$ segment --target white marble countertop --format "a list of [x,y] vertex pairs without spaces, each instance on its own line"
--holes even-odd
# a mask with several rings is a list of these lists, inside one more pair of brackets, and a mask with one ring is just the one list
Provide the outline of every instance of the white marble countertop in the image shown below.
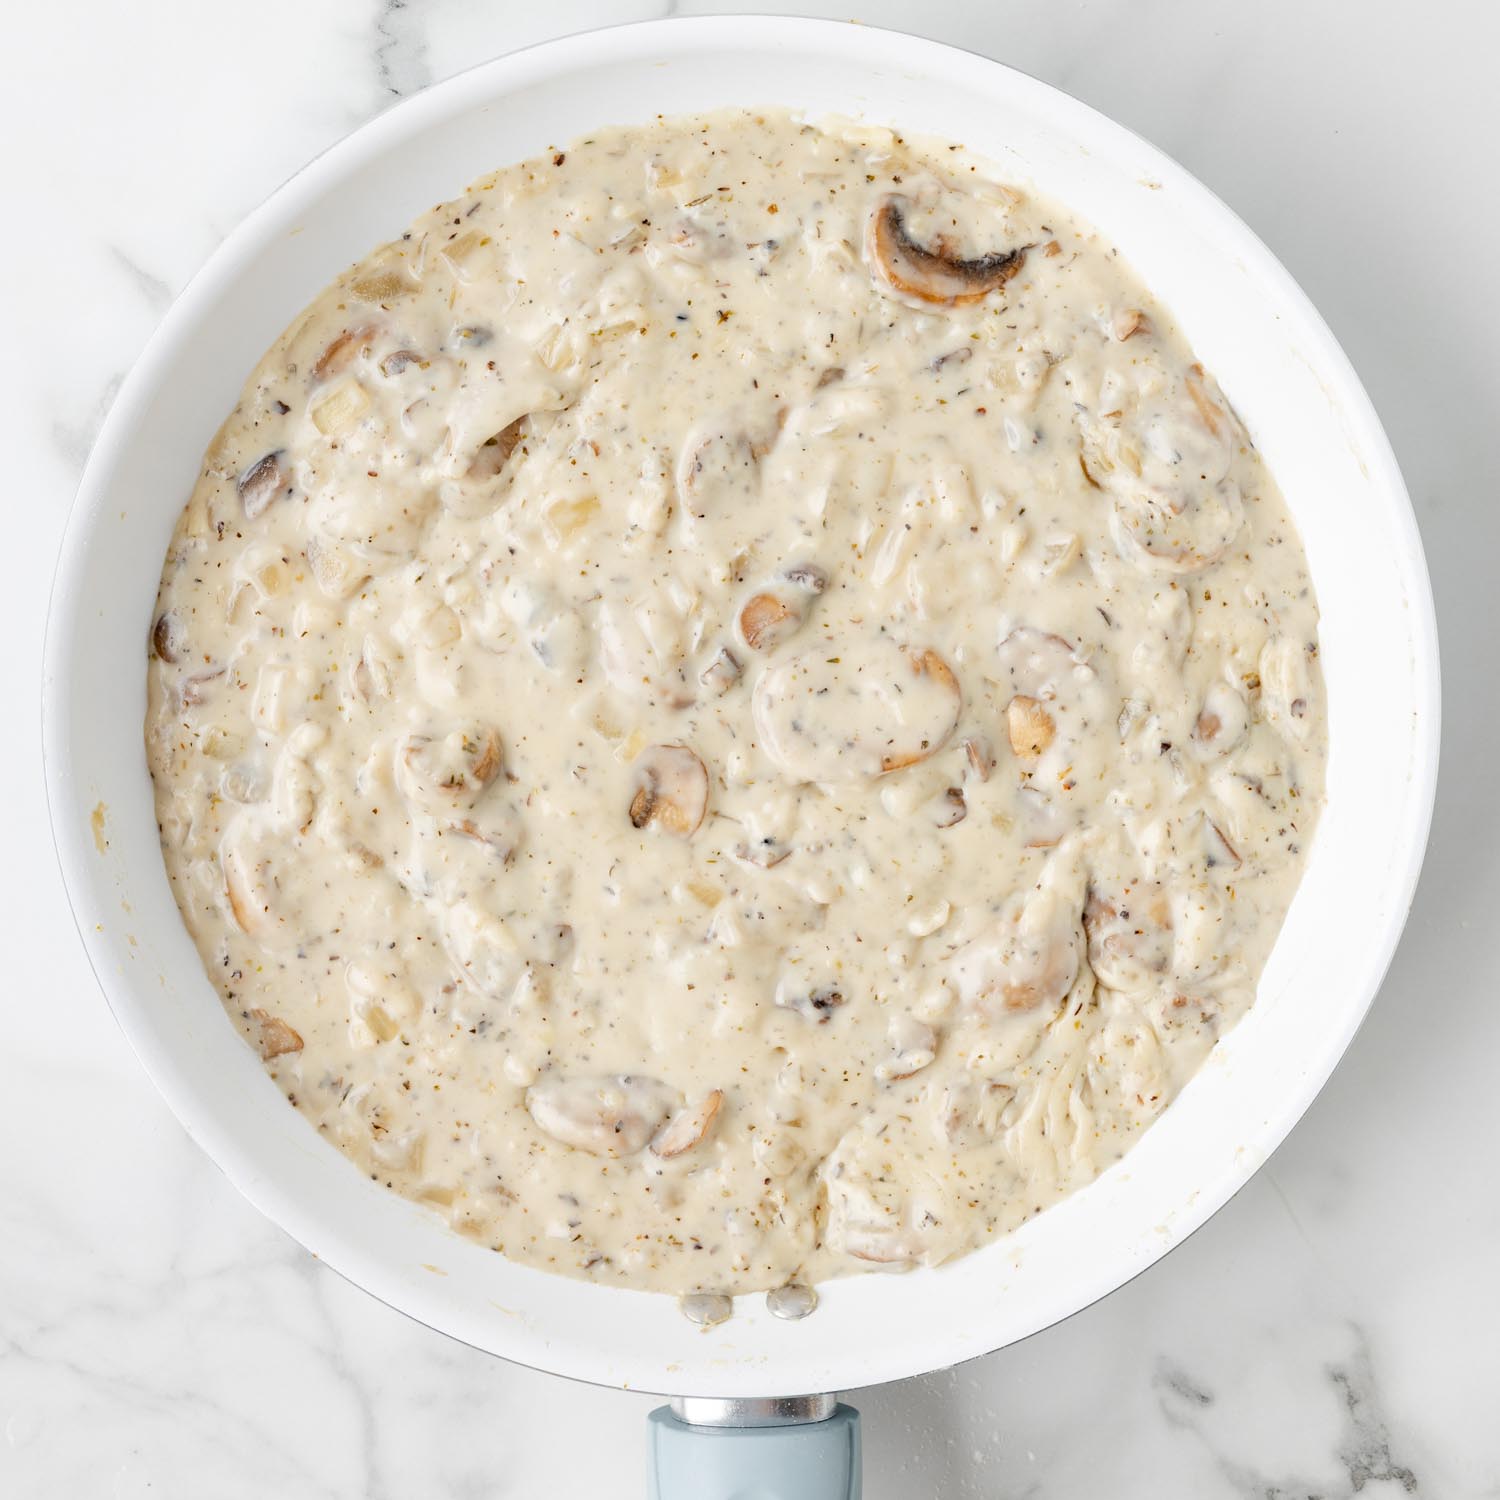
[[[1075,93],[1158,142],[1223,195],[1277,251],[1326,315],[1369,386],[1410,481],[1439,596],[1447,693],[1444,776],[1428,863],[1408,933],[1378,1004],[1335,1078],[1274,1161],[1196,1238],[1131,1285],[1057,1329],[952,1373],[862,1393],[870,1497],[1349,1497],[1500,1495],[1500,1172],[1500,986],[1492,954],[1500,892],[1495,563],[1500,551],[1493,438],[1500,415],[1500,207],[1491,155],[1500,127],[1500,6],[1457,0],[1321,4],[1307,0],[849,0],[861,20],[919,31],[994,55]],[[306,159],[399,96],[484,57],[544,36],[673,9],[643,0],[554,0],[536,13],[506,0],[268,0],[230,7],[192,0],[59,0],[9,11],[3,77],[5,237],[0,242],[9,584],[1,591],[6,815],[0,922],[8,957],[0,1065],[0,1496],[404,1500],[408,1497],[616,1497],[640,1493],[646,1397],[570,1386],[475,1353],[409,1322],[328,1273],[243,1203],[171,1119],[117,1033],[81,955],[62,897],[41,795],[36,705],[45,599],[64,516],[93,433],[121,378],[171,298],[234,222]]]

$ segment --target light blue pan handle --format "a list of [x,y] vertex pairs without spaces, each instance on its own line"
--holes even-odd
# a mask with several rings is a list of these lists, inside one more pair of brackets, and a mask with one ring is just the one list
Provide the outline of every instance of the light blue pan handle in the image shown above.
[[680,1400],[652,1412],[649,1419],[650,1469],[647,1500],[860,1500],[862,1491],[859,1417],[857,1411],[826,1396],[783,1401]]

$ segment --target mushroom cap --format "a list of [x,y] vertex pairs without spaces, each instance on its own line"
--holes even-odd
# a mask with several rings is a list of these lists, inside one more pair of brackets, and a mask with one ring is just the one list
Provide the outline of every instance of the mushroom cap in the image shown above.
[[768,668],[757,681],[753,697],[754,717],[764,750],[787,775],[801,782],[850,782],[882,775],[928,758],[948,742],[960,714],[963,696],[953,671],[935,650],[903,647],[885,636],[849,644],[820,646]]
[[879,278],[896,291],[927,303],[952,307],[976,302],[1004,286],[1021,268],[1029,245],[967,259],[954,254],[942,235],[926,247],[912,238],[906,227],[907,199],[892,193],[878,202],[867,223],[866,256]]

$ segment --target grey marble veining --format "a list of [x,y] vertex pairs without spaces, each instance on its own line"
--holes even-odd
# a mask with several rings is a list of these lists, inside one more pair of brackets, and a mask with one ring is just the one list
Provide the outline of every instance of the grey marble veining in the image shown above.
[[383,0],[375,20],[376,39],[373,53],[378,88],[382,96],[400,97],[418,91],[433,80],[426,57],[426,29],[422,10],[408,0]]
[[[1448,691],[1445,773],[1429,860],[1407,936],[1377,1007],[1333,1080],[1275,1160],[1193,1240],[1108,1300],[1024,1344],[952,1371],[852,1395],[865,1414],[870,1499],[1331,1500],[1500,1496],[1499,1193],[1495,1192],[1500,994],[1491,956],[1500,888],[1500,734],[1490,601],[1500,536],[1491,436],[1500,402],[1500,313],[1487,270],[1500,261],[1500,198],[1473,175],[1500,126],[1491,59],[1500,52],[1500,8],[1445,0],[1425,8],[1171,0],[866,0],[858,19],[914,30],[989,53],[1078,94],[1177,155],[1251,221],[1303,282],[1351,353],[1386,421],[1416,499],[1437,587]],[[4,683],[17,723],[0,750],[11,798],[0,898],[7,957],[0,1093],[0,1497],[339,1500],[638,1495],[646,1397],[568,1384],[485,1357],[410,1323],[325,1270],[242,1202],[170,1118],[116,1032],[73,938],[37,790],[35,712],[45,599],[68,500],[104,410],[170,298],[231,226],[302,162],[393,101],[493,53],[606,22],[733,8],[687,0],[561,0],[542,8],[475,0],[274,0],[209,12],[184,0],[140,6],[24,7],[9,18],[4,195],[18,229],[0,240],[7,334],[0,386],[8,440]]]

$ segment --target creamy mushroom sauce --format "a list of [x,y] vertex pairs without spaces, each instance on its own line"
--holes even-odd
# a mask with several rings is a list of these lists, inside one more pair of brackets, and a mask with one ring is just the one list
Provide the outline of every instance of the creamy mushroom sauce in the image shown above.
[[487,178],[340,277],[271,348],[212,446],[165,562],[153,639],[147,735],[166,861],[183,914],[226,1007],[290,1100],[365,1171],[510,1258],[614,1284],[716,1296],[952,1257],[1021,1222],[1118,1159],[1246,1009],[1298,878],[1322,793],[1325,737],[1313,591],[1288,511],[1225,398],[1111,247],[1057,205],[1005,185],[957,148],[764,111],[609,130]]

